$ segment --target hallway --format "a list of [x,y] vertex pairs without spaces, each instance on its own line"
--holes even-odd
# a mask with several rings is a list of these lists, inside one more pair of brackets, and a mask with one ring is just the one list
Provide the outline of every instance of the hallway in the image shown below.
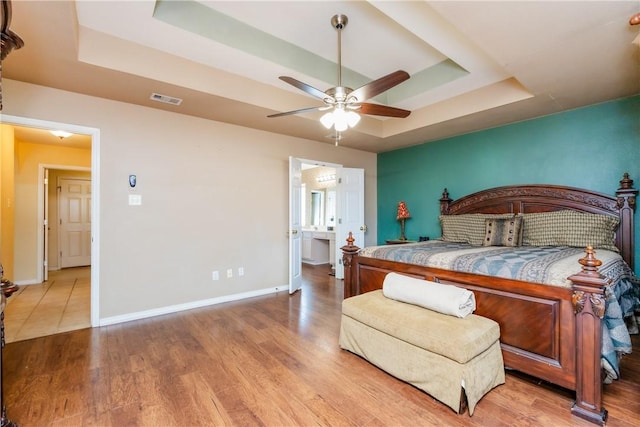
[[19,290],[7,300],[4,323],[5,329],[5,342],[9,343],[74,330],[90,327],[90,303],[91,267],[77,267],[49,272],[49,280],[41,284],[21,286]]

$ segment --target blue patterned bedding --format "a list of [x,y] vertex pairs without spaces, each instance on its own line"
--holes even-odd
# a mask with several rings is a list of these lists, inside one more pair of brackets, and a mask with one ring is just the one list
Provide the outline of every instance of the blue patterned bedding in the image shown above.
[[[436,240],[411,244],[369,247],[362,249],[359,255],[445,269],[506,278],[563,287],[571,287],[571,282],[566,278],[580,271],[578,260],[585,255],[584,249],[561,246],[479,247],[461,243],[454,243]],[[602,365],[607,375],[606,382],[619,378],[619,360],[622,355],[631,353],[631,340],[625,319],[633,319],[635,309],[640,311],[640,280],[624,262],[618,253],[605,250],[597,250],[596,257],[603,262],[599,272],[611,280],[611,284],[605,289],[606,307],[603,323],[602,346]]]

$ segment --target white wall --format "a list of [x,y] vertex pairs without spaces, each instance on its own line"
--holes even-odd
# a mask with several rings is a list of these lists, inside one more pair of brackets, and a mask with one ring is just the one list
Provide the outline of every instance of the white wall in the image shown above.
[[[4,114],[72,124],[100,129],[99,166],[100,198],[100,278],[100,317],[104,319],[225,296],[283,286],[288,283],[287,217],[288,213],[288,156],[325,161],[365,169],[366,207],[365,216],[369,229],[366,244],[376,243],[376,155],[371,153],[251,129],[58,90],[5,79],[3,83]],[[238,267],[244,267],[245,276],[211,281],[211,271],[233,268],[235,273]],[[128,195],[133,192],[142,196],[142,206],[128,206]],[[137,174],[139,185],[130,191],[127,180],[129,174]]]

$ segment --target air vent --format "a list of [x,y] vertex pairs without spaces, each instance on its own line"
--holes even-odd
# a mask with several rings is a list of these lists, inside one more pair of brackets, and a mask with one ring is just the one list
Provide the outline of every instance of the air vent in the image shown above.
[[152,93],[150,97],[150,99],[156,101],[165,103],[175,105],[177,106],[181,104],[183,100],[182,99],[169,96],[156,93]]

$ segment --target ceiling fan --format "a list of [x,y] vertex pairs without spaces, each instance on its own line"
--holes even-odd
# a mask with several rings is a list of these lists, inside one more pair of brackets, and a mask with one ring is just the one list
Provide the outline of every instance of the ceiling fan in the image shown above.
[[266,116],[270,118],[309,112],[330,110],[321,119],[321,123],[328,129],[334,127],[337,139],[340,132],[356,125],[360,119],[359,113],[370,115],[404,118],[410,115],[411,111],[379,104],[364,102],[386,91],[410,78],[407,72],[400,70],[370,82],[354,90],[342,85],[341,70],[341,32],[346,26],[348,22],[347,16],[340,14],[331,17],[331,24],[338,32],[338,83],[336,87],[330,88],[323,92],[294,78],[280,75],[279,79],[291,85],[324,102],[324,106],[305,108]]

